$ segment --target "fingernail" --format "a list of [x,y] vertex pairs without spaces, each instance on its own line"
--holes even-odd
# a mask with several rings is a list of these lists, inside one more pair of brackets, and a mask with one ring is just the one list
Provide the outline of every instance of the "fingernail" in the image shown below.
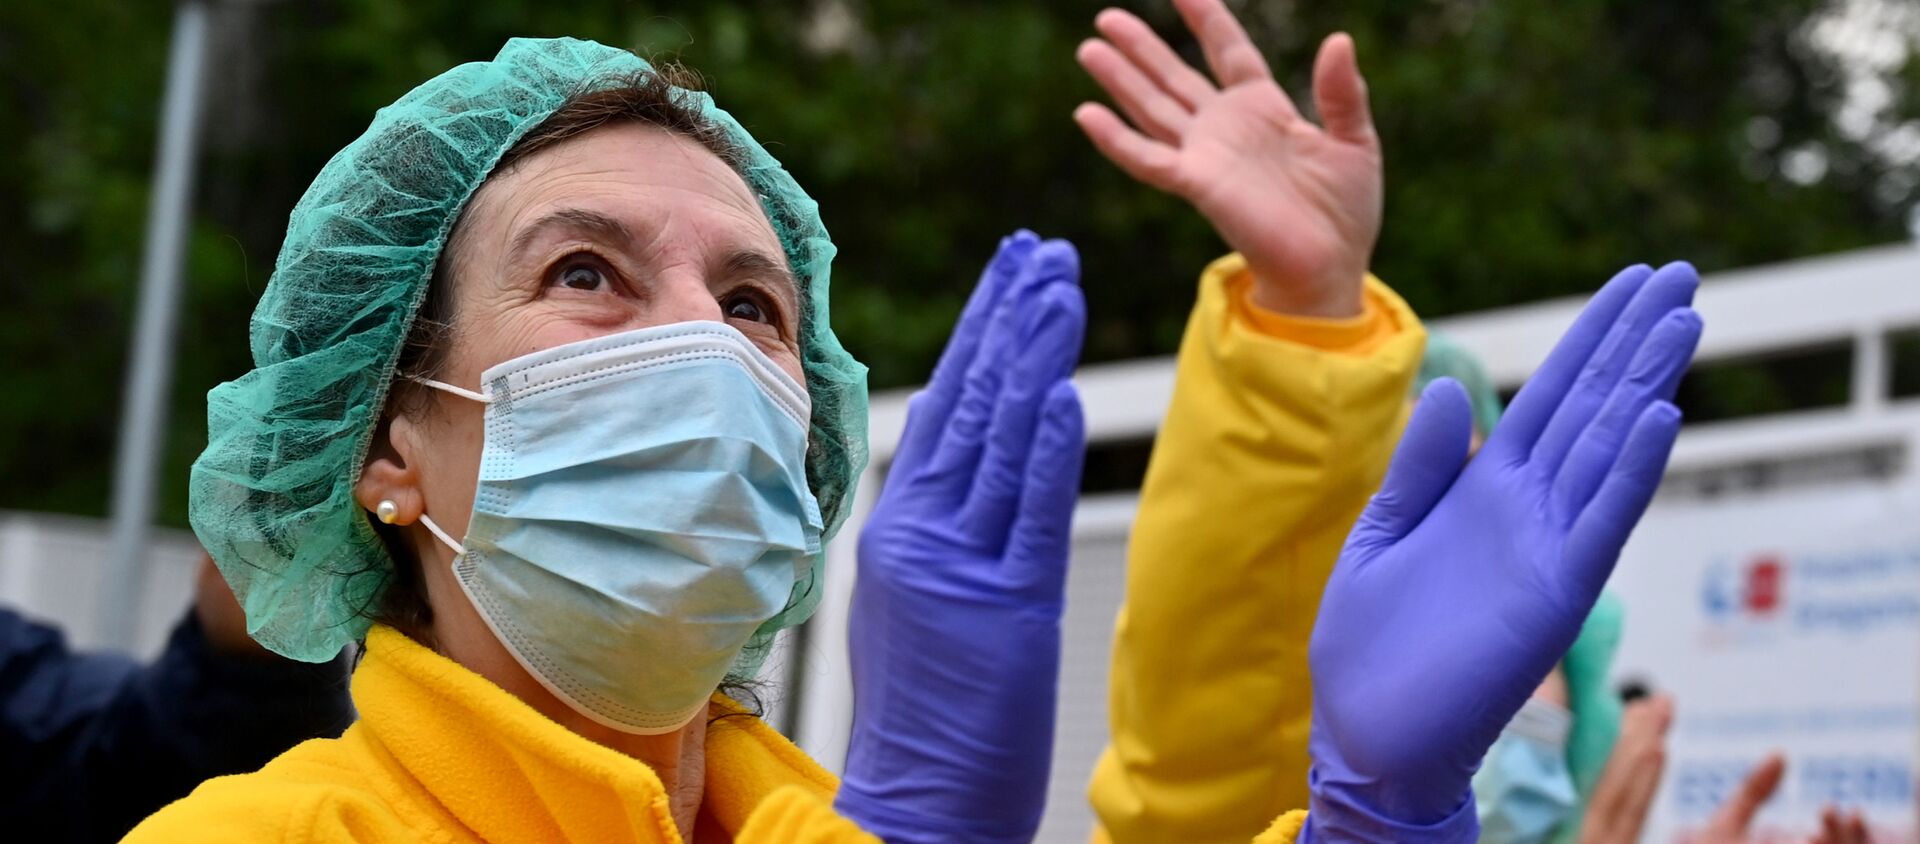
[[1035,240],[1030,233],[1023,231],[1002,239],[1000,247],[993,257],[993,267],[1003,274],[1016,272],[1030,259]]
[[1042,282],[1068,281],[1078,281],[1078,258],[1077,251],[1070,242],[1060,239],[1044,241],[1038,248],[1035,254],[1040,263],[1038,275]]
[[1037,295],[1038,303],[1026,326],[1027,330],[1022,339],[1030,344],[1038,337],[1063,330],[1063,325],[1077,319],[1083,319],[1076,305],[1077,291],[1072,286],[1062,282],[1054,282],[1041,287]]
[[1659,272],[1664,275],[1682,275],[1690,277],[1697,282],[1698,278],[1698,271],[1692,264],[1686,261],[1675,261],[1662,266]]
[[1661,322],[1663,326],[1671,326],[1663,331],[1685,332],[1690,329],[1697,330],[1703,327],[1703,321],[1699,313],[1691,308],[1683,307],[1674,309],[1662,318]]

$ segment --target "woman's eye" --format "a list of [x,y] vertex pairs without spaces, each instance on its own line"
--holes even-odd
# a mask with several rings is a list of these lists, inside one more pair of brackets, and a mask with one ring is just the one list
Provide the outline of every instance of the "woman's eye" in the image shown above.
[[575,263],[559,270],[552,281],[555,285],[571,289],[589,292],[601,291],[609,286],[608,275],[600,268],[591,264]]
[[771,315],[765,307],[753,297],[736,295],[727,298],[723,303],[725,314],[728,319],[737,319],[755,322],[768,323],[772,321]]

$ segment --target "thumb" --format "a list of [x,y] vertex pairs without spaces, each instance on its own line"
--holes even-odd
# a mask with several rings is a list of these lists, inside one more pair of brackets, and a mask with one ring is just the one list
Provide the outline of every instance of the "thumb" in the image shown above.
[[1325,131],[1334,138],[1348,143],[1371,146],[1377,142],[1369,105],[1367,87],[1358,67],[1353,39],[1345,33],[1337,33],[1324,40],[1316,58],[1313,75],[1313,98]]
[[1466,462],[1472,434],[1472,414],[1467,394],[1456,380],[1441,377],[1428,386],[1420,396],[1381,486],[1361,518],[1360,523],[1384,534],[1395,541],[1413,531],[1452,486]]

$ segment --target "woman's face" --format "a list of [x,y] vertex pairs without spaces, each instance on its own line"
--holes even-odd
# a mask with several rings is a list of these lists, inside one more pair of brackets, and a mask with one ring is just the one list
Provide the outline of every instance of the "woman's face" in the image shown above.
[[[597,128],[533,154],[491,177],[474,196],[447,256],[453,330],[439,380],[478,391],[483,370],[522,355],[577,341],[647,327],[697,320],[723,321],[736,328],[801,384],[799,291],[771,225],[743,179],[709,150],[679,135],[636,123]],[[417,521],[423,512],[454,537],[464,536],[474,495],[483,443],[483,404],[435,391],[420,411],[394,414],[374,444],[357,493],[364,507],[392,499],[423,572],[434,620],[432,637],[443,652],[530,700],[544,693],[506,654],[462,596],[450,573],[452,551],[433,539]]]
[[[486,181],[470,203],[446,278],[453,283],[452,344],[437,380],[477,390],[486,368],[546,348],[630,330],[696,320],[725,321],[800,382],[798,289],[770,223],[743,179],[709,150],[679,135],[640,124],[617,124],[590,131],[528,157]],[[434,431],[422,459],[429,515],[456,537],[462,534],[475,486],[482,443],[482,405],[437,393],[438,411],[423,419]]]

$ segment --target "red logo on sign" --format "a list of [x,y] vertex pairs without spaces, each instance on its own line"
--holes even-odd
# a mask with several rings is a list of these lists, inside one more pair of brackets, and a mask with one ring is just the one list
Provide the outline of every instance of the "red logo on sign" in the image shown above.
[[1782,599],[1781,593],[1784,565],[1777,556],[1764,556],[1755,559],[1748,567],[1746,587],[1744,591],[1745,610],[1756,615],[1768,614],[1778,609]]

